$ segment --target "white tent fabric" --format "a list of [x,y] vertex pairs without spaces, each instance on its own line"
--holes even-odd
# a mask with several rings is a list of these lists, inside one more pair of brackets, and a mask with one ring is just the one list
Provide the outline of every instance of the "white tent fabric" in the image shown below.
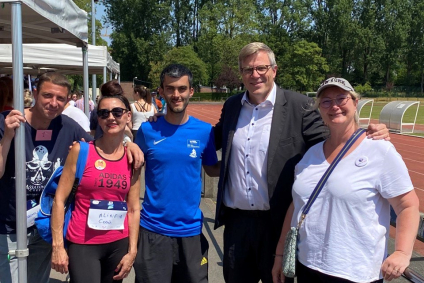
[[22,33],[23,43],[68,43],[81,44],[81,41],[87,42],[88,38],[87,16],[86,12],[78,8],[76,4],[71,0],[0,0],[0,43],[11,43],[11,18],[10,7],[7,3],[22,2],[22,17],[23,21],[22,28]]
[[114,61],[111,55],[108,52],[107,56],[108,54],[107,62],[107,66],[110,71],[111,72],[115,74],[120,74],[120,64]]
[[[23,59],[24,73],[28,74],[35,75],[49,71],[57,71],[66,74],[83,74],[83,61],[81,48],[66,44],[23,44]],[[89,73],[94,74],[103,74],[103,68],[107,67],[111,73],[119,73],[119,64],[115,62],[109,54],[106,46],[98,46],[88,45],[88,65]],[[11,73],[12,53],[12,44],[0,44],[0,74],[6,74]]]

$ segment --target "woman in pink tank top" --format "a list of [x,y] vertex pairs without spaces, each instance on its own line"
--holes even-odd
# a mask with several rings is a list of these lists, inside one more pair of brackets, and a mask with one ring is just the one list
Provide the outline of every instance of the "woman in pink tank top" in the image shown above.
[[53,249],[52,258],[52,268],[61,273],[69,272],[73,282],[122,282],[123,278],[128,276],[136,256],[140,214],[139,192],[140,188],[140,169],[133,172],[128,160],[125,148],[122,143],[126,124],[131,120],[130,104],[123,94],[121,86],[115,81],[110,81],[101,87],[102,96],[98,104],[98,122],[103,131],[103,136],[89,144],[87,161],[82,178],[75,195],[75,205],[67,232],[68,250],[65,250],[63,238],[64,204],[70,193],[75,179],[76,165],[80,148],[79,144],[73,146],[66,161],[56,193],[53,205],[52,222]]

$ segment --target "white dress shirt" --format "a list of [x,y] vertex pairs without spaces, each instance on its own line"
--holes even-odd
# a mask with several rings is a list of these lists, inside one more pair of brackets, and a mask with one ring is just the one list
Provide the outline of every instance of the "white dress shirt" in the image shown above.
[[276,87],[275,83],[272,89],[266,100],[258,105],[254,105],[249,102],[246,92],[241,100],[242,106],[238,120],[232,144],[229,166],[229,174],[225,189],[224,200],[225,206],[236,209],[249,210],[270,210],[269,201],[267,179],[267,170],[268,148],[270,136],[271,125],[276,95]]

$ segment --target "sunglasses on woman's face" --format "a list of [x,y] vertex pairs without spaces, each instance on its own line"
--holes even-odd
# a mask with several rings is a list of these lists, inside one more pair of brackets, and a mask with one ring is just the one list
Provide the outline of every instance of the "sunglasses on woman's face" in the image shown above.
[[112,110],[103,109],[99,109],[97,112],[98,117],[102,119],[106,119],[109,117],[110,113],[116,118],[121,118],[125,112],[126,113],[128,110],[129,109],[125,109],[118,107],[117,108],[113,108]]

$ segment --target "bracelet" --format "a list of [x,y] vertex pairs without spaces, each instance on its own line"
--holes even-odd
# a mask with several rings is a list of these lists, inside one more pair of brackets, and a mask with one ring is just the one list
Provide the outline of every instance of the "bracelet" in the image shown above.
[[274,257],[283,257],[283,255],[279,254],[273,254]]

